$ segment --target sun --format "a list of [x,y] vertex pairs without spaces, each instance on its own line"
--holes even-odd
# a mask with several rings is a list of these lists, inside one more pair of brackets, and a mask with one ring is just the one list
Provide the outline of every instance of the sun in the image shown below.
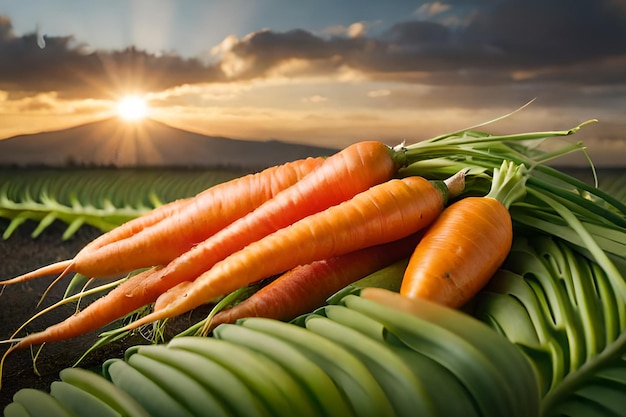
[[126,121],[133,122],[140,121],[147,117],[149,110],[147,101],[143,97],[134,95],[132,96],[126,96],[120,99],[117,103],[116,110],[119,117]]

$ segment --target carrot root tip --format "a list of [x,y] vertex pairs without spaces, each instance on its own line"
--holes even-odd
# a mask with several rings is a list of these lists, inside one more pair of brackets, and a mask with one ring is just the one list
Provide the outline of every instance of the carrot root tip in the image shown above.
[[27,273],[8,280],[0,281],[0,285],[7,285],[19,283],[42,277],[49,275],[57,274],[61,274],[63,276],[71,271],[74,265],[73,259],[58,262],[48,265]]
[[450,177],[444,180],[444,183],[448,189],[448,193],[449,197],[455,197],[459,195],[464,191],[465,187],[465,178],[470,170],[468,167],[459,171]]

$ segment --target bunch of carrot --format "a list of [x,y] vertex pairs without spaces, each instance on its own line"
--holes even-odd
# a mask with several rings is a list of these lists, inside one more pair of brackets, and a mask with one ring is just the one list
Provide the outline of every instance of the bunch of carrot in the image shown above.
[[[169,204],[102,236],[84,248],[74,259],[50,266],[1,283],[10,284],[57,272],[75,271],[85,275],[99,277],[146,267],[153,267],[128,280],[105,296],[66,321],[43,332],[23,339],[16,346],[20,347],[75,336],[102,326],[144,305],[154,302],[166,292],[176,292],[228,257],[245,248],[246,267],[256,272],[268,264],[262,259],[255,261],[262,265],[258,267],[250,260],[255,256],[249,246],[276,232],[288,232],[288,238],[294,241],[291,247],[285,238],[276,243],[276,253],[283,253],[277,258],[292,259],[293,248],[322,250],[327,248],[291,229],[299,221],[306,218],[305,226],[312,221],[311,215],[321,213],[364,192],[362,205],[354,209],[358,212],[365,205],[396,203],[389,188],[401,189],[409,180],[391,180],[402,163],[403,152],[377,142],[361,142],[347,148],[310,169],[311,162],[307,161],[308,175],[294,174],[293,166],[302,168],[303,162],[295,162],[223,184],[209,190],[193,199]],[[420,216],[426,222],[433,219],[443,207],[444,196],[426,180],[420,179],[404,189],[407,200],[422,201],[410,192],[430,191],[429,211]],[[352,229],[356,220],[346,216],[346,209],[342,207],[343,214],[328,215],[326,234],[318,231],[318,238],[337,239],[344,237],[333,223],[343,220],[345,229]],[[248,273],[235,277],[225,277],[231,290],[251,282]],[[198,305],[221,295],[224,291],[214,291],[211,295],[200,294]],[[377,217],[379,232],[387,232],[383,217]],[[288,265],[267,273],[266,277],[290,269]],[[221,224],[209,233],[207,220]],[[390,235],[381,238],[381,242],[372,241],[371,245],[395,239]],[[371,187],[385,185],[378,193]],[[398,215],[394,209],[386,215]],[[200,238],[198,229],[205,233]],[[410,229],[401,231],[410,235]],[[364,232],[363,239],[370,238]]]
[[[487,197],[464,198],[447,208],[448,199],[463,197],[466,169],[443,181],[430,181],[420,176],[403,176],[401,170],[413,162],[455,152],[463,155],[474,145],[572,134],[577,128],[569,131],[503,136],[486,136],[460,141],[459,136],[441,137],[412,146],[391,148],[377,141],[359,142],[325,159],[307,159],[272,168],[213,187],[195,197],[167,204],[100,237],[85,247],[76,257],[0,283],[6,285],[46,275],[76,272],[93,277],[103,277],[144,268],[148,269],[132,277],[73,316],[40,332],[9,340],[14,343],[1,360],[16,349],[73,337],[98,329],[146,305],[155,303],[153,312],[125,326],[120,330],[130,330],[155,321],[181,314],[260,280],[309,264],[310,272],[294,286],[288,278],[297,274],[293,272],[250,300],[253,305],[244,314],[271,316],[296,293],[305,298],[311,296],[312,304],[301,303],[311,307],[333,292],[377,268],[423,247],[426,240],[439,241],[436,255],[413,255],[408,271],[420,271],[405,275],[407,296],[430,297],[429,291],[416,291],[415,286],[422,288],[440,287],[441,282],[456,289],[467,287],[460,298],[455,291],[445,291],[439,302],[457,306],[470,298],[484,284],[506,256],[512,233],[508,211],[500,224],[472,221],[484,212],[489,219],[491,210],[502,213],[513,200],[506,190],[523,190],[522,166],[503,163],[500,174],[495,168],[493,191]],[[315,279],[310,276],[329,274],[318,262],[349,258],[342,270],[345,280]],[[365,250],[385,250],[392,250],[368,268],[360,268],[358,259],[374,253],[352,255]],[[485,263],[490,266],[462,276],[463,265],[473,259],[473,264]],[[483,233],[488,243],[498,234],[500,239],[492,249],[475,243]],[[453,273],[446,269],[450,252],[458,254]],[[408,250],[389,245],[402,240],[411,243]],[[469,231],[468,226],[474,226],[469,239],[462,241],[458,238]],[[428,228],[421,244],[413,237]],[[412,266],[424,257],[431,259],[426,265]],[[447,219],[460,216],[461,221]],[[350,275],[349,269],[360,271]]]

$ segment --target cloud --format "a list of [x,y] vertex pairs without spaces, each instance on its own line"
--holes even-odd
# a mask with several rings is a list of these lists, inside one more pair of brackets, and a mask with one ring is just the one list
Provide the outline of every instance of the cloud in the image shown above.
[[313,103],[315,104],[327,102],[329,100],[328,97],[323,96],[319,95],[315,95],[301,99],[305,103]]
[[422,21],[408,21],[395,24],[382,35],[382,39],[393,45],[415,46],[437,44],[444,46],[449,45],[451,35],[450,30],[445,26],[436,22]]
[[367,31],[367,27],[365,23],[361,22],[357,22],[352,24],[347,28],[347,35],[351,38],[356,38],[361,37],[365,35]]
[[353,48],[355,43],[363,42],[359,39],[338,38],[326,39],[322,38],[302,29],[296,29],[285,32],[277,32],[269,30],[264,30],[252,33],[233,45],[225,54],[221,64],[223,68],[238,68],[236,72],[226,71],[233,78],[246,79],[250,78],[263,77],[273,68],[279,66],[288,60],[297,60],[316,61],[331,60],[335,57],[340,59]]
[[235,44],[239,42],[239,38],[235,35],[231,34],[226,37],[217,45],[210,49],[211,55],[220,56],[224,53],[230,50]]
[[624,3],[613,0],[514,0],[505,2],[486,13],[477,14],[468,27],[466,33],[470,41],[488,44],[520,63],[536,66],[542,63],[557,64],[565,64],[578,62],[603,56],[626,53],[626,16]]
[[112,92],[122,93],[131,89],[148,90],[158,90],[188,83],[200,82],[207,79],[218,79],[222,76],[220,70],[211,66],[206,66],[196,59],[185,59],[173,54],[150,54],[132,47],[117,51],[94,51],[89,47],[76,41],[73,36],[47,36],[42,40],[41,35],[32,32],[18,37],[13,32],[11,22],[7,17],[0,17],[0,88],[10,93],[39,92],[55,91],[64,97],[103,97],[110,96]]
[[451,5],[437,1],[430,3],[426,3],[421,6],[416,10],[415,14],[419,17],[425,16],[430,17],[443,13],[451,9]]
[[354,79],[440,86],[494,86],[509,85],[530,86],[553,85],[624,84],[626,71],[626,6],[622,0],[448,0],[425,3],[415,12],[416,19],[397,22],[377,32],[370,31],[370,22],[356,22],[351,25],[329,28],[317,34],[300,28],[279,32],[269,29],[260,30],[241,37],[229,35],[219,44],[210,46],[212,62],[183,58],[173,53],[155,55],[132,47],[118,51],[94,51],[71,36],[45,36],[45,48],[38,47],[38,34],[14,35],[9,17],[0,17],[0,88],[12,96],[21,92],[57,91],[60,97],[102,97],[113,90],[121,91],[136,88],[154,92],[186,85],[234,82],[276,78],[304,79],[313,77],[349,81]]
[[367,93],[367,96],[371,98],[385,97],[390,95],[391,91],[388,89],[378,89],[376,90],[372,90]]
[[360,37],[365,36],[370,28],[371,24],[361,21],[359,22],[355,22],[347,26],[341,25],[336,25],[328,27],[322,30],[321,33],[328,36],[337,37],[346,36],[350,38],[356,38]]
[[14,37],[13,32],[13,28],[12,24],[10,20],[7,16],[1,16],[0,14],[0,42],[5,42],[9,40]]
[[[345,36],[322,37],[301,29],[282,32],[267,30],[252,33],[231,45],[221,64],[238,70],[228,72],[233,80],[266,77],[276,68],[293,59],[300,60],[300,75],[332,75],[345,68],[360,72],[370,79],[428,83],[435,85],[459,84],[490,85],[541,82],[548,80],[553,83],[565,82],[583,85],[593,78],[595,83],[623,83],[626,70],[623,61],[614,58],[626,55],[626,13],[618,0],[509,0],[492,3],[481,9],[469,9],[466,3],[455,22],[463,21],[463,25],[450,25],[457,6],[454,2],[429,4],[423,12],[434,19],[411,20],[396,23],[378,35],[353,37]],[[439,21],[435,19],[445,11],[446,18]],[[561,81],[558,74],[566,75]]]

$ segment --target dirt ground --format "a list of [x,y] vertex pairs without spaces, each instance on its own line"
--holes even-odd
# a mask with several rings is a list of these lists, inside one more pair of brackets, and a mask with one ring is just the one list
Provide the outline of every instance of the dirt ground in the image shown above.
[[[37,224],[27,222],[19,227],[8,240],[0,240],[0,279],[8,279],[50,263],[70,258],[74,255],[87,243],[101,233],[97,230],[89,227],[82,227],[75,236],[66,241],[62,241],[61,237],[65,227],[64,223],[55,222],[41,235],[35,239],[30,236]],[[45,345],[36,362],[37,375],[34,371],[32,355],[37,351],[27,349],[15,352],[5,361],[0,392],[0,411],[11,401],[13,394],[21,388],[29,387],[47,391],[51,382],[58,379],[58,372],[62,369],[73,365],[76,361],[96,339],[101,330],[79,338]],[[9,338],[19,326],[33,314],[61,299],[69,281],[69,277],[53,288],[40,307],[36,306],[45,289],[55,278],[51,276],[30,282],[5,287],[0,296],[0,341]],[[97,350],[90,354],[80,363],[80,367],[93,369],[98,371],[104,360],[115,357],[122,357],[125,349],[134,344],[148,343],[141,335],[137,334]],[[75,311],[76,304],[62,306],[39,318],[21,332],[20,336],[39,330],[64,319]],[[192,315],[181,318],[171,323],[170,331],[174,332],[184,330],[206,312],[198,311]],[[6,230],[9,223],[6,219],[0,219],[0,235]],[[4,353],[9,345],[0,343],[0,353]]]

